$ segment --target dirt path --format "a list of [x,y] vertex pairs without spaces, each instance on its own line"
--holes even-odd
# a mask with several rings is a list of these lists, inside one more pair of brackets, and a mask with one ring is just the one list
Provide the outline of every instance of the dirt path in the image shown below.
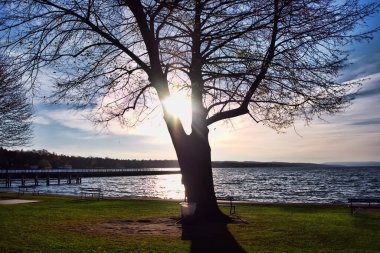
[[21,204],[28,203],[41,202],[38,200],[31,200],[15,199],[10,199],[6,200],[0,200],[0,205],[4,205]]

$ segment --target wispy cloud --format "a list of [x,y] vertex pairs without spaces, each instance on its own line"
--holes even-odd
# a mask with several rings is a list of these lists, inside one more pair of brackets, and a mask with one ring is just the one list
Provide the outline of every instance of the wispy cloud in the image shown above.
[[357,96],[360,98],[364,97],[379,96],[380,94],[380,83],[378,79],[376,85],[376,86],[369,89],[363,90],[358,92]]
[[36,115],[38,116],[33,117],[33,123],[39,125],[48,125],[52,122],[49,119],[40,115]]
[[[347,81],[360,78],[380,72],[380,61],[377,59],[380,59],[380,46],[374,52],[370,51],[363,55],[359,55],[354,58],[354,55],[349,61],[350,64],[341,71],[340,80],[343,81]],[[374,42],[380,44],[380,38]],[[359,52],[363,53],[362,51]]]
[[359,121],[351,123],[351,125],[361,125],[365,126],[370,125],[380,125],[380,118],[374,118],[372,119],[368,119],[364,121]]
[[171,143],[169,135],[162,119],[160,120],[154,119],[143,123],[136,128],[132,129],[124,128],[116,121],[109,124],[106,130],[103,125],[96,126],[91,122],[87,118],[91,110],[76,111],[64,105],[51,105],[40,103],[37,108],[37,114],[34,120],[35,138],[33,149],[47,149],[53,152],[73,155],[92,156],[138,159],[146,158],[157,159],[175,159],[175,153]]

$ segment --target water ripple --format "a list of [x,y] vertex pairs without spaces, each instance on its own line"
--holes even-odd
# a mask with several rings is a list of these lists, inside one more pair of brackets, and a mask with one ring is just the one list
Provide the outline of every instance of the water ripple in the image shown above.
[[[217,169],[213,170],[215,189],[217,196],[233,196],[239,200],[260,202],[293,203],[339,203],[346,202],[347,198],[361,196],[380,196],[380,167],[359,168],[347,167],[330,167],[328,168],[243,168]],[[184,188],[181,183],[181,175],[158,175],[156,176],[118,177],[92,178],[82,178],[82,185],[62,185],[38,186],[38,191],[53,194],[80,195],[80,187],[102,187],[105,197],[141,197],[182,200],[184,196]],[[17,191],[17,184],[10,190]]]

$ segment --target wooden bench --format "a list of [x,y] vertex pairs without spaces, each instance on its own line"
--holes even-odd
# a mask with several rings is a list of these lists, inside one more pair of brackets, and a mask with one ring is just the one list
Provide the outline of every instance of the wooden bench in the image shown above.
[[380,198],[349,198],[348,201],[350,203],[351,215],[358,209],[364,209],[375,208],[379,208],[380,210]]
[[39,195],[39,191],[37,189],[36,191],[36,186],[32,185],[26,185],[28,186],[23,185],[25,186],[20,186],[18,187],[19,191],[18,190],[18,195],[24,195],[26,193],[32,193],[32,195]]
[[82,187],[81,189],[80,187],[81,199],[88,197],[94,198],[95,196],[98,199],[103,198],[102,188],[88,188],[90,187],[84,188]]
[[230,196],[226,196],[228,197],[217,197],[217,200],[219,205],[223,205],[227,204],[229,206],[230,210],[230,214],[235,214],[236,212],[236,207],[234,201],[234,197]]

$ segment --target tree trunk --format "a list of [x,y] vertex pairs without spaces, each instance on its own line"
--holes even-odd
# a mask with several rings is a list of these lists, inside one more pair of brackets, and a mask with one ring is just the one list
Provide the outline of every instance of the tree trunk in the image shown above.
[[[208,137],[209,131],[206,122],[206,112],[201,103],[201,94],[198,94],[198,101],[193,99],[192,129],[192,133],[189,135],[185,133],[183,126],[178,117],[170,114],[163,104],[164,118],[176,152],[180,167],[182,176],[182,182],[185,188],[185,193],[188,201],[196,204],[195,215],[190,219],[198,221],[221,221],[226,222],[231,221],[229,217],[221,212],[217,204],[214,188],[212,172],[211,153]],[[158,94],[162,102],[170,94],[166,85],[163,85],[158,87]],[[153,83],[166,84],[166,79],[162,78],[156,80],[152,77]]]
[[188,141],[185,145],[186,151],[184,156],[185,163],[180,163],[181,165],[182,177],[186,195],[188,202],[196,203],[196,208],[195,215],[197,219],[204,220],[220,220],[223,216],[218,207],[214,189],[211,159],[211,151],[207,137],[204,139],[194,133],[189,136]]
[[198,128],[195,132],[194,129],[190,135],[183,134],[179,135],[178,129],[174,131],[169,126],[169,130],[177,154],[182,176],[182,183],[184,184],[187,201],[196,204],[196,208],[194,216],[188,219],[199,221],[227,222],[231,219],[221,212],[217,204],[214,188],[212,172],[211,153],[208,137],[209,130],[205,125],[202,129]]

